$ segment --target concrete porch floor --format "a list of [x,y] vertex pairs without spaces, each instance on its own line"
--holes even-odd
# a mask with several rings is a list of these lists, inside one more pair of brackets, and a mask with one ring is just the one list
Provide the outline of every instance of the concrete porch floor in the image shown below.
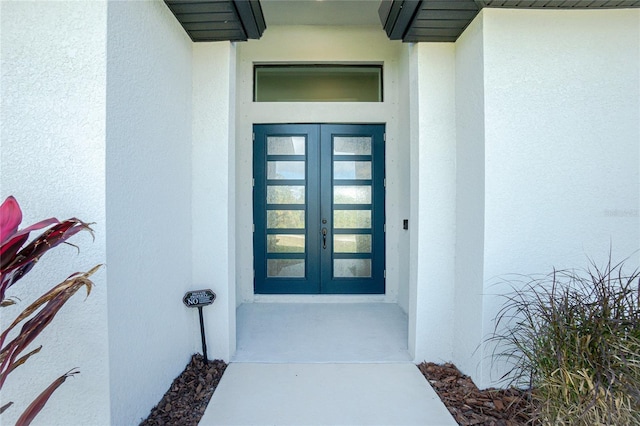
[[411,360],[407,347],[408,337],[407,315],[395,304],[385,303],[255,303],[241,305],[237,311],[237,350],[232,362],[285,363],[326,363],[330,362],[351,363],[405,362]]
[[200,426],[221,425],[349,425],[440,426],[457,424],[424,377],[413,363],[407,349],[407,317],[397,305],[382,303],[309,303],[305,304],[283,303],[257,303],[242,305],[237,309],[237,351],[217,388],[201,421]]

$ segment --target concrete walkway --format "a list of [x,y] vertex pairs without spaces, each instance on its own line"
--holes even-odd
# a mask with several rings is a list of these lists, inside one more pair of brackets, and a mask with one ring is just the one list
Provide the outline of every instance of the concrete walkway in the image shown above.
[[411,363],[343,364],[289,364],[233,363],[228,367],[199,424],[203,426],[216,425],[290,425],[300,426],[323,425],[347,425],[440,426],[457,424],[416,366]]

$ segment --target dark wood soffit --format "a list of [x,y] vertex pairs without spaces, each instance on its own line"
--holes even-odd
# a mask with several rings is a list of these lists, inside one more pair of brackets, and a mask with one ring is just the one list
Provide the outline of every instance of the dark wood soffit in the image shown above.
[[401,40],[405,42],[455,42],[462,33],[483,7],[502,8],[545,9],[567,9],[640,8],[640,0],[383,0],[379,9],[379,15],[384,28],[389,38],[393,40]]
[[165,0],[165,2],[190,37],[194,42],[217,41],[245,41],[249,39],[259,39],[265,30],[266,26],[259,0]]

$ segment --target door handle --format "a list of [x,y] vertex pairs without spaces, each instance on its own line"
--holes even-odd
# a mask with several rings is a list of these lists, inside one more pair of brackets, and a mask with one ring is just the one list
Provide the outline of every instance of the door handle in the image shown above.
[[326,245],[327,235],[328,232],[326,227],[322,229],[323,243],[323,249],[326,249]]

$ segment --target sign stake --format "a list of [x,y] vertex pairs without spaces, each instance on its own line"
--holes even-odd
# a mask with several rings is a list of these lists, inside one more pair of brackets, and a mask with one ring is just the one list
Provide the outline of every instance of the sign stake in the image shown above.
[[200,324],[200,328],[202,344],[203,355],[205,364],[208,364],[208,360],[206,342],[205,331],[204,326],[203,315],[202,306],[198,306]]
[[208,364],[208,358],[207,354],[206,341],[202,308],[213,303],[216,297],[215,293],[209,289],[205,290],[191,291],[186,293],[183,298],[183,303],[188,307],[198,307],[203,355],[205,364]]

